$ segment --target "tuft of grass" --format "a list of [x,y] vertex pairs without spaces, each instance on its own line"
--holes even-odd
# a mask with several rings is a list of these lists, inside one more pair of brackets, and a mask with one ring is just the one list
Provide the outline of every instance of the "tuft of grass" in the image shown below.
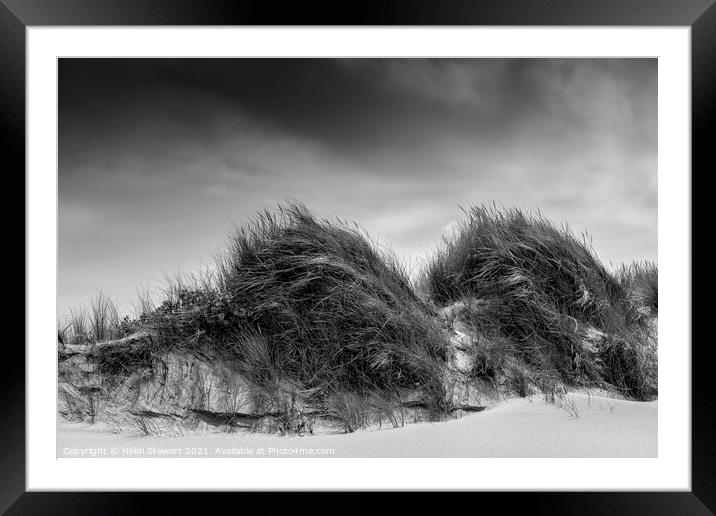
[[64,343],[75,344],[82,344],[89,341],[90,334],[88,330],[87,319],[87,313],[83,310],[71,310],[70,313],[68,325],[59,330],[58,333],[62,334],[67,341]]
[[[512,346],[476,362],[480,374],[491,374],[490,369],[505,372],[514,390],[524,395],[530,382],[546,392],[554,391],[556,382],[575,385],[603,384],[607,382],[634,397],[641,399],[653,395],[656,382],[623,380],[632,376],[648,376],[651,372],[644,362],[631,360],[625,343],[646,349],[646,342],[639,330],[642,319],[623,280],[611,274],[599,260],[585,238],[577,239],[566,226],[560,228],[539,214],[531,214],[521,210],[479,206],[470,209],[455,235],[446,238],[422,276],[421,287],[439,307],[467,301],[463,317],[478,335],[484,335],[487,341],[506,340]],[[590,329],[598,329],[617,341],[620,353],[608,353],[611,360],[604,362],[602,358],[612,344],[599,351],[589,337]],[[502,364],[508,356],[525,365],[527,373],[513,374],[516,370]],[[618,367],[630,373],[614,374]]]
[[100,291],[93,297],[89,299],[89,309],[71,310],[67,321],[58,323],[58,339],[64,344],[89,344],[117,338],[122,334],[122,324],[116,306],[108,295]]
[[622,265],[617,274],[618,277],[623,287],[629,294],[630,300],[641,313],[648,311],[649,315],[658,315],[658,268],[656,264],[652,262],[645,261],[641,262],[635,262],[628,265]]
[[599,357],[604,365],[602,369],[606,381],[624,395],[643,400],[652,399],[658,391],[658,370],[656,341],[649,333],[650,329],[634,328],[631,336],[625,337],[618,335],[608,335],[599,352]]
[[89,316],[88,320],[90,337],[92,341],[98,342],[115,338],[119,335],[120,321],[117,309],[115,305],[108,295],[100,290],[90,301]]
[[369,407],[366,398],[360,396],[356,393],[351,391],[336,391],[327,399],[326,406],[326,412],[329,417],[339,422],[346,433],[351,433],[361,428],[368,426],[370,422]]
[[137,300],[134,306],[135,318],[140,320],[148,316],[156,310],[156,305],[149,290],[145,288],[141,289],[137,288]]
[[453,237],[446,238],[426,270],[424,280],[431,298],[441,305],[471,296],[484,299],[507,297],[517,302],[528,301],[536,295],[541,295],[554,306],[550,308],[569,316],[600,324],[606,311],[624,298],[622,285],[607,270],[584,239],[578,240],[567,227],[558,228],[549,220],[538,214],[533,214],[517,209],[477,206],[466,212],[467,218]]

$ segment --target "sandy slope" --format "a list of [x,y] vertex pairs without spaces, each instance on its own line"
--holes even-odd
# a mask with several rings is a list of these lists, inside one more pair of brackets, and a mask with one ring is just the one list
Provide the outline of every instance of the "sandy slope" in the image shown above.
[[279,457],[328,455],[340,457],[655,457],[657,453],[657,402],[642,403],[584,394],[572,394],[568,406],[551,405],[538,398],[510,400],[492,409],[447,422],[414,424],[403,428],[356,432],[352,434],[335,434],[298,437],[243,433],[150,437],[115,433],[85,424],[58,422],[57,456],[113,456],[126,457],[167,455],[186,456],[256,456]]

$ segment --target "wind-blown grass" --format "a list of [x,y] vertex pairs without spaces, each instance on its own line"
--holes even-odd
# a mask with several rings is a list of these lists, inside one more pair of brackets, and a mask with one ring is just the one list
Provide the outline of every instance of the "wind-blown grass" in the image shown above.
[[213,282],[174,283],[167,290],[167,299],[152,311],[142,313],[135,327],[154,332],[156,348],[214,354],[233,361],[238,369],[266,392],[273,392],[276,405],[287,384],[292,392],[331,412],[352,395],[400,399],[403,390],[419,391],[425,407],[436,415],[449,410],[441,378],[445,355],[446,338],[431,308],[416,295],[403,268],[392,254],[375,246],[357,227],[344,222],[319,219],[300,204],[291,204],[274,213],[261,213],[253,223],[235,231],[226,241],[226,249],[218,263],[218,274]]
[[87,344],[117,338],[122,334],[122,325],[117,308],[111,299],[106,293],[100,291],[89,300],[89,309],[72,310],[69,315],[69,320],[63,323],[58,323],[58,339],[65,344]]
[[646,309],[654,315],[658,314],[658,269],[655,263],[649,262],[636,262],[631,264],[622,266],[618,273],[618,276],[622,284],[629,294],[629,298],[633,305],[642,310]]
[[232,306],[245,310],[247,324],[269,341],[272,357],[283,373],[300,380],[310,387],[333,383],[362,389],[430,385],[435,372],[435,361],[444,356],[444,341],[432,318],[428,308],[415,294],[404,271],[393,256],[378,249],[356,228],[343,223],[316,219],[302,206],[292,205],[277,216],[266,213],[251,227],[240,231],[231,239],[226,257],[220,269],[221,290],[230,293]]
[[[443,308],[459,306],[459,316],[471,333],[470,368],[467,378],[526,396],[535,385],[552,400],[563,384],[607,386],[635,399],[648,399],[656,394],[656,347],[650,336],[649,318],[656,313],[656,266],[635,265],[611,275],[587,244],[543,217],[516,210],[472,208],[455,235],[446,239],[425,270],[419,296],[396,256],[372,242],[357,226],[338,220],[320,219],[301,204],[290,204],[273,212],[261,212],[253,222],[230,233],[214,270],[167,280],[162,301],[156,303],[147,292],[139,294],[136,318],[119,320],[116,308],[103,293],[91,301],[89,311],[77,311],[58,332],[59,339],[72,344],[91,344],[114,338],[112,345],[88,346],[101,374],[111,378],[152,375],[167,353],[192,354],[208,362],[217,360],[249,385],[253,416],[273,421],[271,429],[286,433],[310,432],[317,417],[334,421],[350,432],[373,423],[402,426],[408,409],[418,409],[436,420],[464,405],[454,395],[455,336],[446,328]],[[232,421],[237,414],[219,414]]]
[[[569,385],[608,384],[635,398],[644,399],[655,394],[656,378],[646,377],[655,373],[635,349],[645,349],[641,314],[630,300],[628,288],[601,263],[585,239],[579,241],[567,227],[559,228],[539,214],[530,214],[517,209],[501,209],[482,206],[471,208],[456,233],[446,239],[425,270],[421,286],[437,305],[446,306],[457,301],[467,301],[467,317],[475,330],[489,341],[505,342],[500,351],[498,364],[509,356],[519,362],[536,384],[552,386],[556,377]],[[604,344],[595,349],[597,339]],[[482,365],[489,370],[494,365]]]

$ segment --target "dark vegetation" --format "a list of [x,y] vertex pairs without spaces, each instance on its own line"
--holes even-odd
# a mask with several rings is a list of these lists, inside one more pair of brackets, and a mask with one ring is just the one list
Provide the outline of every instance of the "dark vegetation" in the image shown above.
[[529,214],[517,209],[500,209],[481,206],[470,209],[465,220],[454,235],[446,238],[428,266],[422,280],[422,288],[440,307],[459,301],[468,301],[462,317],[485,344],[477,346],[477,374],[490,377],[503,373],[515,383],[519,392],[525,389],[525,383],[533,383],[542,390],[553,391],[557,381],[569,385],[595,385],[616,389],[635,399],[648,399],[656,395],[656,350],[650,347],[650,310],[656,311],[657,297],[656,267],[640,265],[626,267],[617,275],[611,274],[598,259],[585,238],[578,240],[567,227],[558,228],[542,216]]
[[317,219],[303,205],[293,204],[274,213],[262,213],[253,224],[237,230],[227,241],[215,278],[189,282],[176,281],[167,290],[167,298],[155,308],[146,300],[141,315],[115,331],[117,336],[139,330],[152,331],[151,349],[133,349],[132,353],[109,347],[99,351],[99,361],[107,372],[116,373],[149,365],[154,354],[168,349],[231,361],[235,369],[252,383],[260,406],[269,411],[297,412],[296,406],[318,406],[322,415],[342,422],[348,430],[365,425],[366,413],[384,413],[388,419],[394,418],[393,409],[399,407],[405,395],[418,392],[419,402],[436,419],[450,410],[441,378],[447,339],[432,309],[416,295],[404,270],[394,256],[371,243],[356,227],[343,222]]
[[649,262],[636,262],[629,265],[623,265],[619,271],[618,276],[624,288],[629,294],[631,303],[635,306],[650,314],[658,315],[658,269],[655,263]]
[[656,344],[651,337],[653,317],[657,312],[657,267],[652,264],[634,264],[612,274],[602,265],[587,244],[543,218],[514,210],[472,208],[456,234],[446,239],[425,270],[417,291],[396,257],[374,244],[354,224],[317,218],[300,204],[291,204],[273,213],[261,213],[253,223],[230,234],[214,273],[169,281],[163,301],[156,306],[148,295],[140,296],[137,317],[120,319],[110,300],[102,293],[92,300],[89,312],[75,312],[57,336],[65,344],[91,344],[146,332],[152,338],[128,341],[121,346],[97,346],[94,355],[100,370],[111,376],[129,375],[138,370],[151,370],[156,357],[165,352],[185,353],[228,364],[251,385],[255,405],[263,413],[277,414],[278,430],[289,433],[309,431],[314,417],[336,421],[348,432],[376,422],[400,426],[405,422],[404,407],[419,407],[428,418],[440,420],[455,409],[444,380],[452,333],[440,311],[459,304],[458,317],[471,333],[472,379],[512,393],[527,395],[535,386],[553,400],[563,386],[600,386],[639,400],[656,396]]

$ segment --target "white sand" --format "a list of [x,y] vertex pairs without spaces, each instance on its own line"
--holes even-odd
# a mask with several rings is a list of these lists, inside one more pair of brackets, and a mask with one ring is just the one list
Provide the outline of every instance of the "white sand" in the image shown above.
[[305,457],[329,455],[341,457],[657,457],[657,424],[658,402],[635,402],[579,393],[570,395],[568,403],[561,406],[546,403],[540,398],[510,400],[494,408],[446,422],[413,424],[402,428],[362,431],[351,434],[334,434],[297,437],[244,433],[214,433],[199,435],[149,437],[127,434],[116,434],[88,424],[58,422],[57,456],[146,457],[171,454],[178,456],[228,456]]

